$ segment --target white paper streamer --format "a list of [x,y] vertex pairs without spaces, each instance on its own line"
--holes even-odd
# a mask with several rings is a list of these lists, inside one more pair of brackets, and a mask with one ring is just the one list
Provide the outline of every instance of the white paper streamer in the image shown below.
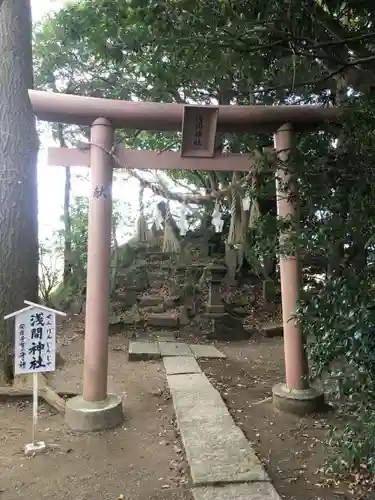
[[221,215],[219,203],[218,204],[216,201],[214,210],[212,216],[212,225],[214,226],[216,234],[217,233],[221,233],[223,229],[224,222]]
[[162,224],[163,218],[158,208],[156,208],[155,213],[155,225],[157,230],[161,230],[162,228]]
[[245,211],[250,211],[251,201],[250,197],[246,196],[247,197],[243,198],[242,204],[244,212]]
[[181,236],[185,236],[187,231],[187,220],[186,218],[187,208],[185,204],[182,204],[180,208],[180,218],[179,222],[180,228],[180,234]]

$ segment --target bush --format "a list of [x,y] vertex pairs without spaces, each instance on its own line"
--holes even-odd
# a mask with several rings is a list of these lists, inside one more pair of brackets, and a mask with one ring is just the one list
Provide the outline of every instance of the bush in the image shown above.
[[335,278],[327,278],[319,289],[311,289],[302,296],[297,316],[304,332],[306,344],[310,359],[310,369],[312,378],[324,377],[331,396],[341,402],[342,408],[349,417],[344,427],[333,429],[327,441],[338,453],[332,464],[335,470],[350,469],[360,470],[361,466],[375,473],[375,325],[374,282],[370,273],[364,272],[358,276],[352,274]]

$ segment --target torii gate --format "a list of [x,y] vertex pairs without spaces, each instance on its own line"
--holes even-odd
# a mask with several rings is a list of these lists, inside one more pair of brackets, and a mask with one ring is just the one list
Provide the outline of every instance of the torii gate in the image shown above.
[[[274,134],[274,148],[281,164],[287,160],[292,147],[295,132],[315,128],[324,122],[340,122],[339,109],[310,106],[195,106],[175,104],[124,101],[59,94],[30,90],[29,94],[35,115],[42,120],[92,126],[90,145],[87,150],[62,148],[49,148],[49,164],[59,166],[91,166],[91,192],[89,200],[88,253],[84,366],[83,371],[83,395],[67,401],[66,422],[73,429],[86,431],[102,429],[121,424],[123,418],[121,398],[107,393],[109,306],[109,275],[112,207],[112,172],[114,167],[122,165],[128,168],[179,169],[207,171],[251,171],[255,159],[249,155],[215,154],[215,132],[268,132]],[[297,412],[314,410],[323,402],[323,395],[309,387],[307,364],[300,327],[292,320],[302,277],[297,255],[280,256],[280,274],[282,298],[286,383],[276,385],[273,389],[274,402],[281,408]],[[182,152],[133,151],[119,145],[113,152],[114,128],[167,131],[182,131]],[[277,185],[277,203],[278,215],[284,217],[298,214],[298,208],[293,201],[295,197],[285,196],[284,188]],[[276,175],[287,182],[288,176],[281,167]],[[114,162],[113,153],[117,154],[118,164]]]

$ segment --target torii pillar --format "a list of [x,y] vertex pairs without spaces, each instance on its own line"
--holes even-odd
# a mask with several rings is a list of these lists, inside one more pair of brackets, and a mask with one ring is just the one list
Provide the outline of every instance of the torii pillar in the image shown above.
[[65,420],[67,424],[71,429],[79,431],[96,431],[114,427],[121,424],[124,419],[121,397],[107,393],[108,356],[109,304],[109,274],[111,251],[112,195],[113,160],[109,153],[113,146],[113,128],[108,120],[99,117],[91,126],[90,165],[91,190],[89,199],[88,248],[86,299],[85,346],[84,352],[83,381],[83,394],[68,400],[66,405]]
[[[302,332],[300,327],[294,318],[301,285],[301,269],[298,255],[288,255],[282,254],[280,258],[280,274],[282,301],[284,345],[286,380],[285,384],[277,384],[273,389],[273,402],[280,409],[294,413],[301,414],[317,411],[324,407],[324,395],[309,386],[309,372],[307,358],[304,348]],[[294,132],[291,124],[286,124],[279,128],[274,137],[274,144],[278,160],[278,169],[276,175],[276,196],[278,217],[295,220],[299,218],[298,193],[296,181],[288,170],[287,164],[293,146]],[[284,233],[280,235],[280,243],[285,243],[289,235]]]

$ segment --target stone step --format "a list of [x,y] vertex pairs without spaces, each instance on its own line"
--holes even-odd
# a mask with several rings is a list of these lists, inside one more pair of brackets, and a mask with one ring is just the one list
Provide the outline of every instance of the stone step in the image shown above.
[[138,293],[143,292],[149,287],[149,283],[148,280],[140,281],[134,281],[126,280],[122,281],[120,278],[116,283],[116,288],[118,289],[125,288],[130,291]]
[[160,351],[158,343],[154,342],[142,341],[130,341],[128,351],[128,361],[144,361],[149,360],[160,359],[161,357]]
[[149,261],[164,261],[169,260],[172,255],[173,257],[173,254],[167,252],[149,251],[148,253],[148,257]]
[[150,283],[150,290],[152,291],[156,291],[162,289],[165,285],[165,280],[156,280]]
[[260,329],[261,333],[266,337],[270,338],[279,337],[283,337],[283,324],[281,323],[279,324],[267,324],[263,325]]
[[163,272],[164,274],[168,275],[171,268],[171,264],[168,262],[164,262],[157,261],[153,262],[149,262],[148,265],[148,272],[150,272],[150,270],[159,272]]
[[179,328],[179,317],[175,315],[166,313],[152,313],[147,316],[146,321],[149,326],[161,328]]
[[109,317],[109,325],[112,326],[116,325],[121,323],[122,325],[122,320],[121,316],[113,315]]
[[115,334],[119,333],[127,326],[133,326],[140,325],[142,322],[141,318],[131,315],[126,315],[122,316],[111,316],[109,320],[109,324],[110,332],[111,334]]
[[165,280],[166,278],[167,277],[165,272],[163,271],[148,271],[148,278],[150,283],[157,281]]
[[144,295],[139,298],[139,304],[141,307],[145,307],[163,304],[164,300],[164,298],[159,296],[160,295]]
[[119,291],[114,293],[112,297],[113,300],[116,301],[120,302],[122,306],[126,307],[130,307],[137,303],[138,294],[137,291],[133,290],[126,290],[122,291]]

